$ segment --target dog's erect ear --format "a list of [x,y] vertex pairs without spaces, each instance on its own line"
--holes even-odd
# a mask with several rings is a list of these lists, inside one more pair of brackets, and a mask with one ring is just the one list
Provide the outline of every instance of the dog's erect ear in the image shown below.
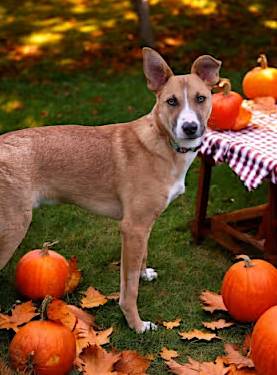
[[147,85],[150,90],[155,92],[159,91],[162,87],[168,80],[173,74],[173,73],[167,64],[161,56],[154,50],[150,48],[146,47],[143,50],[143,65],[144,73],[146,77],[147,81]]
[[209,86],[211,87],[219,82],[219,71],[222,63],[218,60],[209,55],[204,55],[197,58],[192,65],[191,69],[191,73],[196,74]]

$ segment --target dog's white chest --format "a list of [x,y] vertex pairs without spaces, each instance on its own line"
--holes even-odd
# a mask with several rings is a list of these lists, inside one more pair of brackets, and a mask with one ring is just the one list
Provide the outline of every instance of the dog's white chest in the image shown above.
[[173,172],[175,179],[175,180],[171,186],[169,187],[169,191],[167,201],[167,205],[169,205],[172,201],[185,192],[185,178],[188,170],[190,166],[197,154],[196,152],[190,152],[184,156],[184,166],[182,170],[178,173],[174,170]]

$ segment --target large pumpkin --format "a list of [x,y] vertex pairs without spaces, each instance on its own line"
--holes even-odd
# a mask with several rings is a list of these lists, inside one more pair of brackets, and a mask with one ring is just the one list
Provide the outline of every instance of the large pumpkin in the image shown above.
[[257,61],[260,63],[260,66],[254,68],[245,74],[242,84],[243,90],[246,97],[250,99],[253,99],[257,97],[264,97],[269,96],[273,97],[277,100],[277,69],[273,67],[268,67],[266,55],[260,55]]
[[230,314],[233,318],[239,321],[246,322],[256,321],[267,309],[277,304],[277,269],[268,262],[258,259],[250,260],[250,258],[246,256],[240,256],[244,259],[231,266],[224,276],[221,291],[224,303]]
[[230,81],[226,79],[222,79],[219,86],[224,91],[216,93],[212,95],[212,111],[208,123],[209,127],[214,130],[239,130],[247,126],[251,118],[251,112],[243,107],[242,108],[242,103],[243,99],[241,95],[236,92],[231,91],[231,86]]
[[19,330],[11,341],[9,348],[9,354],[11,365],[14,369],[24,371],[31,368],[37,375],[64,375],[69,373],[76,355],[76,344],[74,334],[66,327],[57,323],[49,321],[33,321],[20,328]]
[[256,370],[258,375],[276,375],[277,371],[277,306],[274,306],[268,310],[260,317],[255,326],[253,332],[251,340],[251,356],[255,365]]
[[42,249],[33,250],[25,254],[18,263],[16,269],[16,289],[23,295],[34,300],[42,299],[48,295],[58,298],[64,294],[67,280],[69,279],[70,273],[68,262],[66,260],[63,256],[54,251],[50,250],[46,246]]

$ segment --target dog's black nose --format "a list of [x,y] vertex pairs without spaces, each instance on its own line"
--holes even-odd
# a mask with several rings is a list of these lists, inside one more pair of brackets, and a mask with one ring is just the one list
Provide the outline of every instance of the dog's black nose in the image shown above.
[[196,122],[184,122],[184,125],[183,123],[182,128],[185,134],[189,136],[194,136],[198,129],[198,126]]

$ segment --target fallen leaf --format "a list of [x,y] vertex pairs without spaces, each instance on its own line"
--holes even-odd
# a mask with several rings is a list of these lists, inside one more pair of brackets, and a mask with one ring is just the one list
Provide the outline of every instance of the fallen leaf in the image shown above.
[[81,307],[86,308],[90,308],[97,307],[106,303],[107,303],[107,298],[98,291],[92,287],[89,287],[84,293],[83,291],[84,296],[81,300]]
[[68,261],[69,269],[69,275],[68,279],[66,283],[65,289],[65,293],[69,293],[73,292],[79,284],[80,282],[81,277],[81,273],[79,269],[78,268],[78,263],[77,258],[78,257],[74,256]]
[[234,325],[234,323],[232,322],[227,322],[223,319],[218,319],[220,320],[209,322],[202,322],[203,326],[211,330],[214,330],[226,328]]
[[151,361],[148,359],[138,354],[137,352],[128,350],[120,353],[120,357],[119,361],[115,364],[114,369],[120,373],[128,375],[144,375],[149,366]]
[[212,313],[217,310],[226,311],[228,311],[227,310],[226,306],[225,306],[221,295],[213,292],[211,291],[206,290],[201,293],[200,298],[201,301],[204,306],[203,307],[204,310]]
[[163,347],[160,353],[160,355],[164,360],[168,361],[179,356],[180,355],[176,352],[178,351],[168,349],[165,347]]
[[244,356],[236,349],[234,345],[230,344],[225,344],[224,347],[226,353],[227,353],[225,357],[224,356],[225,362],[225,363],[230,364],[234,364],[239,369],[246,367],[250,368],[254,368],[254,364],[251,358]]
[[228,373],[230,367],[225,367],[223,362],[221,359],[217,359],[214,364],[214,362],[202,362],[202,363],[192,359],[193,358],[188,358],[188,362],[182,365],[173,360],[168,361],[167,364],[170,369],[172,373],[179,375],[224,375]]
[[156,355],[152,353],[148,354],[147,355],[146,353],[145,358],[151,361],[154,361],[156,359]]
[[87,312],[79,308],[74,305],[67,305],[68,309],[75,315],[79,322],[81,320],[82,322],[88,326],[92,326],[96,328],[97,326],[95,323],[95,317]]
[[105,297],[109,300],[113,300],[115,301],[119,300],[120,296],[120,292],[114,292]]
[[252,334],[250,333],[249,333],[245,336],[244,341],[242,345],[242,353],[243,355],[247,355],[250,351],[251,342],[251,338]]
[[36,312],[36,307],[32,304],[32,300],[24,303],[15,306],[12,310],[10,315],[8,315],[0,313],[0,329],[12,329],[16,332],[17,332],[19,326],[28,322],[33,318],[38,315],[40,314]]
[[90,345],[84,349],[80,355],[80,360],[81,360],[80,364],[82,368],[82,373],[86,375],[103,375],[116,374],[116,371],[113,371],[113,367],[116,362],[120,360],[120,354],[109,353],[100,347],[95,345]]
[[68,328],[72,331],[73,331],[75,326],[76,326],[77,321],[77,317],[64,301],[58,300],[59,299],[55,299],[50,303],[48,304],[47,311],[47,315],[48,319],[62,324]]
[[173,321],[167,321],[169,322],[164,321],[162,324],[167,328],[165,329],[172,329],[176,327],[180,326],[181,319],[177,319]]
[[182,339],[190,340],[195,339],[209,341],[216,338],[219,339],[220,339],[215,333],[211,333],[205,332],[195,329],[187,332],[179,332],[179,336],[180,335]]
[[237,369],[235,365],[231,365],[229,368],[229,370],[228,375],[257,375],[257,371],[256,373],[255,369],[243,368],[245,369]]
[[73,332],[75,336],[76,342],[76,349],[77,357],[83,350],[83,349],[90,345],[92,345],[90,346],[96,345],[100,346],[109,343],[109,337],[113,331],[113,328],[111,327],[103,331],[95,331],[92,326],[90,326],[86,325],[83,321],[78,321],[75,328]]

